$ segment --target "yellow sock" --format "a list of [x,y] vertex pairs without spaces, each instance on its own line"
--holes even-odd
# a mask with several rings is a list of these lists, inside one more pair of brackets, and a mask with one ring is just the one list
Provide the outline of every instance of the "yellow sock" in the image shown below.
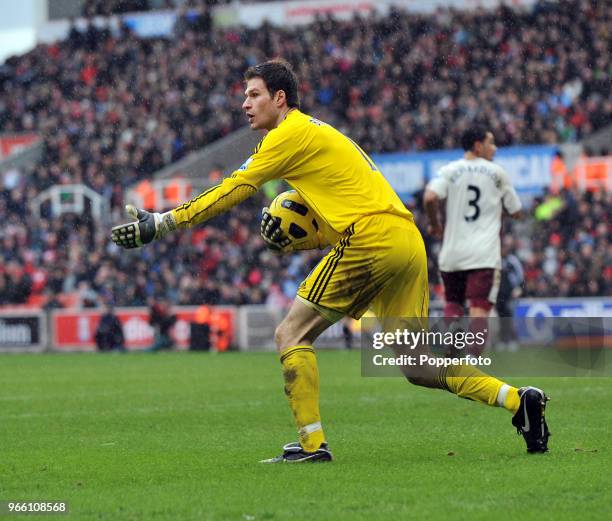
[[450,366],[446,368],[441,368],[439,378],[441,386],[460,397],[469,399],[493,406],[502,406],[514,414],[518,409],[520,404],[520,400],[517,389],[506,384],[497,378],[487,375],[478,369],[472,366]]
[[297,425],[300,444],[307,451],[312,452],[318,449],[325,440],[320,420],[319,403],[319,375],[316,357],[312,346],[295,346],[288,348],[281,352],[281,362],[283,369],[283,376],[285,383],[285,393],[287,397]]

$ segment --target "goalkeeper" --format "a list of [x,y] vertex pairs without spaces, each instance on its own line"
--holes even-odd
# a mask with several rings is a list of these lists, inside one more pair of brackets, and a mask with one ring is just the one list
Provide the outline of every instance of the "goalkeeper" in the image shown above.
[[[332,127],[299,111],[298,81],[289,64],[276,59],[251,67],[245,73],[246,87],[243,108],[252,129],[267,133],[244,164],[220,184],[168,212],[160,214],[129,207],[128,211],[137,221],[113,227],[111,240],[125,248],[134,248],[162,238],[177,229],[194,226],[228,210],[251,196],[268,180],[283,178],[297,191],[315,214],[321,231],[309,247],[334,246],[301,284],[292,307],[276,331],[275,338],[281,361],[286,394],[298,429],[299,441],[285,445],[281,455],[265,462],[300,462],[331,461],[332,456],[326,441],[319,411],[319,376],[313,342],[328,327],[346,315],[359,319],[369,307],[382,320],[392,317],[427,317],[429,300],[426,254],[422,238],[413,218],[371,159],[357,144]],[[405,367],[405,374],[412,383],[447,390],[461,397],[508,409],[513,415],[513,424],[523,434],[530,452],[547,451],[548,432],[544,418],[545,395],[536,388],[517,389],[484,374],[474,367],[458,366],[439,368],[433,367]],[[291,242],[281,234],[277,220],[264,211],[261,234],[271,249],[280,252],[291,251]]]

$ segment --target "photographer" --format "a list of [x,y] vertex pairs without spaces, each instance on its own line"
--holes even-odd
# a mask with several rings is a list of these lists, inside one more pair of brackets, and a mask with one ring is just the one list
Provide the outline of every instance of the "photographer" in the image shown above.
[[175,346],[170,335],[170,331],[177,319],[176,315],[172,313],[170,302],[165,298],[161,298],[158,302],[151,305],[149,322],[155,329],[155,339],[153,345],[148,348],[147,351],[154,352],[164,349],[171,349]]

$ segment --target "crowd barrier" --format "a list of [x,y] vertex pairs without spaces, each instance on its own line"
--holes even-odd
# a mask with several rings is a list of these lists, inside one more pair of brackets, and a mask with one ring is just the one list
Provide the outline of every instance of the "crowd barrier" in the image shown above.
[[[245,306],[175,306],[173,312],[177,318],[171,332],[176,350],[209,349],[216,351],[235,350],[274,350],[274,331],[285,313],[262,305]],[[0,309],[0,352],[31,352],[54,351],[58,352],[95,351],[95,332],[102,313],[102,309],[60,309],[48,311],[13,308]],[[515,319],[519,332],[526,319],[539,318],[579,318],[602,317],[609,320],[612,316],[612,298],[518,299],[515,306]],[[143,351],[154,343],[155,330],[149,322],[149,310],[145,307],[117,308],[115,312],[121,322],[127,351]],[[351,320],[338,322],[324,332],[317,342],[318,348],[335,348],[359,345],[359,324]],[[441,302],[433,302],[430,308],[430,315],[439,317],[442,313]]]

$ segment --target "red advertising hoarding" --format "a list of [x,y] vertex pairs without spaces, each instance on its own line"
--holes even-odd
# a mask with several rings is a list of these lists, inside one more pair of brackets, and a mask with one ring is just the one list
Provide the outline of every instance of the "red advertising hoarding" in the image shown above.
[[[96,351],[94,336],[102,311],[97,309],[89,310],[65,310],[61,309],[53,311],[51,315],[52,333],[52,348],[63,351]],[[114,311],[122,324],[127,349],[133,351],[144,350],[153,344],[155,330],[149,323],[149,308],[139,307],[137,308],[118,308]],[[235,309],[231,307],[210,307],[211,345],[212,349],[223,350],[233,344],[235,317]],[[191,336],[191,326],[198,308],[194,307],[175,307],[174,311],[177,317],[177,321],[171,332],[177,349],[184,350],[189,348]]]
[[0,160],[6,158],[31,146],[41,139],[35,134],[22,134],[18,135],[8,135],[0,137]]

